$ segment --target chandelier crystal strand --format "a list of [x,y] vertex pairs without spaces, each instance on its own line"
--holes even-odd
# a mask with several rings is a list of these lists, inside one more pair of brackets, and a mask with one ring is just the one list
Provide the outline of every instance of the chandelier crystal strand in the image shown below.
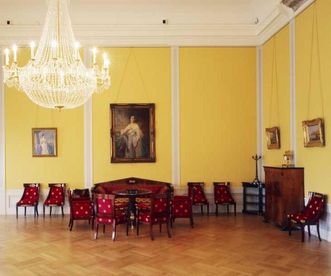
[[[93,50],[93,61],[92,68],[86,68],[82,61],[79,51],[79,44],[75,39],[70,19],[66,0],[49,0],[49,4],[45,22],[39,44],[37,48],[35,44],[31,42],[31,60],[23,67],[17,67],[17,46],[13,47],[13,53],[11,54],[8,49],[5,50],[4,81],[9,87],[15,87],[19,90],[23,91],[32,101],[38,105],[48,108],[68,109],[77,107],[84,104],[91,96],[95,92],[100,92],[110,87],[110,81],[109,68],[110,62],[106,54],[103,57],[103,65],[100,69],[96,62],[96,49]],[[13,54],[12,65],[8,62]]]

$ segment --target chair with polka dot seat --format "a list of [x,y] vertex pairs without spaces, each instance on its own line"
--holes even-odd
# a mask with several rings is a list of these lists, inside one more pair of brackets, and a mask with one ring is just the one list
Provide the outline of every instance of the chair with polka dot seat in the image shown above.
[[34,215],[35,217],[39,215],[38,212],[38,208],[40,189],[40,183],[25,183],[23,184],[24,188],[23,194],[21,198],[16,204],[16,218],[18,218],[18,207],[24,207],[24,216],[26,216],[26,207],[34,207]]
[[99,226],[100,224],[103,225],[103,231],[105,234],[105,225],[112,225],[112,240],[115,241],[116,237],[116,227],[118,224],[122,224],[126,223],[126,234],[128,237],[128,234],[127,211],[123,209],[116,208],[115,203],[115,196],[110,194],[97,194],[95,198],[95,217],[94,215],[95,231],[94,238],[97,239]]
[[149,225],[150,229],[150,234],[151,240],[154,240],[153,229],[153,225],[159,224],[160,229],[160,233],[162,229],[162,224],[166,224],[168,237],[171,238],[170,227],[170,202],[168,194],[153,194],[150,198],[150,207],[147,209],[145,205],[141,210],[137,205],[137,221],[136,225],[137,235],[139,235],[140,225],[141,223]]
[[308,202],[301,212],[287,215],[288,221],[289,234],[291,237],[292,226],[299,226],[301,230],[301,239],[304,243],[304,227],[308,225],[308,233],[311,237],[310,226],[316,224],[318,237],[321,242],[319,227],[319,220],[323,214],[325,210],[326,200],[326,195],[314,192],[309,192],[310,197]]
[[63,210],[65,202],[65,196],[66,184],[64,183],[50,183],[48,184],[49,188],[49,192],[47,197],[43,205],[43,215],[45,218],[45,208],[46,206],[50,207],[50,217],[52,213],[52,207],[61,207],[62,216],[64,216],[64,210]]
[[189,218],[190,220],[191,227],[193,228],[194,224],[193,220],[192,207],[192,202],[189,196],[181,195],[183,196],[174,196],[172,201],[171,210],[171,225],[175,220],[177,218]]
[[90,197],[89,190],[87,189],[75,189],[71,192],[69,189],[68,193],[70,208],[70,215],[69,228],[71,232],[72,230],[74,221],[77,220],[87,220],[90,224],[93,219],[93,203]]
[[227,208],[227,214],[229,214],[229,205],[233,205],[234,207],[234,213],[236,216],[236,203],[231,194],[230,187],[230,183],[228,182],[215,182],[213,183],[214,187],[214,193],[215,211],[216,217],[218,214],[218,205],[225,205]]
[[202,182],[188,182],[188,194],[192,201],[192,205],[201,207],[201,213],[203,216],[203,206],[207,205],[207,213],[209,216],[209,203],[206,197],[204,190],[204,183]]

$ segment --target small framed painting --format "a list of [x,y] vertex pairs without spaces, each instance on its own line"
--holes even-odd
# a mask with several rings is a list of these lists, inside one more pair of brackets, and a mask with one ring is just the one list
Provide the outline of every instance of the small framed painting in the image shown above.
[[304,138],[304,146],[307,147],[321,147],[325,146],[324,122],[324,120],[320,118],[304,121],[302,122]]
[[156,158],[155,151],[155,104],[110,104],[111,122],[111,142],[112,148],[111,163],[126,163],[149,162],[155,162]]
[[32,152],[33,157],[56,157],[57,155],[57,129],[55,128],[33,128],[32,131]]
[[271,128],[266,128],[267,147],[269,149],[280,149],[280,131],[279,127],[273,127]]

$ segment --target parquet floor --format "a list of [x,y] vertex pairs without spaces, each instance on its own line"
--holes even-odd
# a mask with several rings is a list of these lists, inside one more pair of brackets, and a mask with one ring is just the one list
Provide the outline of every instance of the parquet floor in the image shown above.
[[72,233],[67,230],[68,217],[63,218],[58,216],[34,219],[32,215],[25,218],[21,215],[18,220],[13,216],[0,216],[0,275],[86,275],[90,274],[99,275],[244,275],[331,275],[331,244],[325,241],[319,242],[317,238],[313,236],[303,244],[300,240],[300,233],[295,231],[290,239],[288,234],[269,224],[262,223],[262,217],[254,216],[233,215],[216,217],[212,215],[208,217],[195,216],[195,229],[190,228],[187,220],[178,220],[174,226],[172,239],[168,239],[165,231],[160,234],[155,226],[155,240],[151,241],[148,234],[148,227],[144,224],[141,229],[141,235],[137,238],[134,231],[126,238],[123,226],[118,227],[117,241],[111,242],[110,227],[104,236],[101,230],[98,240],[93,240],[91,231],[85,222],[75,223]]

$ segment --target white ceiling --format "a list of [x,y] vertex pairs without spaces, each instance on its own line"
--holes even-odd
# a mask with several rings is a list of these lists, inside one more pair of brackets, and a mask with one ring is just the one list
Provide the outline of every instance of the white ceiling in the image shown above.
[[[296,14],[281,4],[281,0],[69,0],[70,13],[75,33],[79,40],[89,44],[98,44],[119,46],[124,45],[241,45],[258,45],[289,21]],[[0,44],[10,43],[13,39],[22,43],[29,38],[39,38],[47,7],[47,0],[0,0]],[[168,21],[167,25],[161,24],[164,18]],[[11,21],[11,25],[7,27],[7,20]],[[304,8],[314,0],[309,0]]]

